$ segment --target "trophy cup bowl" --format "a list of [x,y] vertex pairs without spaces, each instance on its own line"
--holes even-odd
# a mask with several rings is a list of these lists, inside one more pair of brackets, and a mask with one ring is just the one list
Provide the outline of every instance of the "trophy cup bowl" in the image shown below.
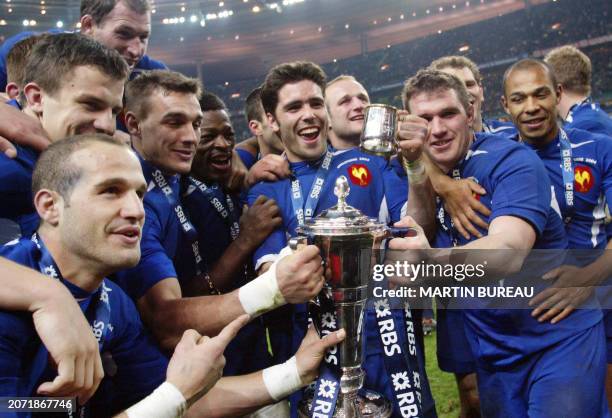
[[364,122],[360,139],[360,149],[367,153],[382,156],[388,159],[392,157],[396,151],[396,137],[397,115],[397,108],[382,104],[370,104],[364,110]]
[[[314,243],[320,250],[326,272],[326,285],[319,296],[309,304],[309,310],[316,328],[321,331],[321,310],[325,307],[335,312],[338,328],[345,328],[346,338],[337,346],[339,363],[341,371],[340,388],[335,410],[334,417],[368,417],[387,418],[392,411],[390,402],[374,391],[365,391],[365,397],[357,393],[362,388],[365,374],[361,367],[363,360],[362,343],[365,305],[367,297],[367,290],[371,275],[375,245],[388,235],[385,225],[363,215],[360,211],[346,204],[346,198],[350,190],[346,177],[340,176],[336,181],[334,193],[338,198],[338,204],[305,223],[298,231],[299,236],[290,240],[290,246],[295,249],[299,244]],[[312,403],[312,394],[307,394],[298,407],[300,417],[309,417]]]

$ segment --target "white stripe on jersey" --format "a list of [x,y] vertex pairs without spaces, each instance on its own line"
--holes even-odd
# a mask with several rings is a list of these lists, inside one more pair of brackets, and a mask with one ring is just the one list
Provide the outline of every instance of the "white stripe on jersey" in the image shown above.
[[598,236],[600,235],[601,227],[604,224],[606,215],[605,214],[605,209],[606,203],[604,195],[600,194],[597,205],[594,208],[593,213],[593,223],[591,227],[591,242],[594,249],[598,243]]
[[386,200],[386,196],[383,196],[382,202],[381,202],[378,216],[378,220],[386,225],[391,221],[389,212]]

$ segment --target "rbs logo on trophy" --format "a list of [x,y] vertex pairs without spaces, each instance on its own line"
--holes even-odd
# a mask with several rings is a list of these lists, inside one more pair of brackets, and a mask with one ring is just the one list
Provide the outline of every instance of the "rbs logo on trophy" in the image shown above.
[[354,164],[350,166],[349,165],[348,170],[349,178],[353,184],[363,187],[367,186],[371,180],[371,174],[366,165],[362,164]]
[[590,191],[593,185],[594,181],[593,175],[590,167],[584,166],[577,166],[574,171],[574,187],[576,191],[582,193],[586,193]]

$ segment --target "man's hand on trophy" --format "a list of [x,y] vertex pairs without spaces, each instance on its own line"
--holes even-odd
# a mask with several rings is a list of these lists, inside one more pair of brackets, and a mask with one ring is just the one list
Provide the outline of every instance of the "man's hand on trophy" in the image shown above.
[[322,260],[320,256],[318,247],[312,245],[308,245],[281,259],[276,266],[276,276],[279,290],[287,303],[297,304],[298,303],[304,303],[311,299],[319,293],[324,283]]
[[385,264],[397,267],[389,270],[398,274],[386,275],[392,287],[407,285],[416,285],[415,278],[404,274],[400,275],[398,272],[410,271],[405,268],[399,268],[398,266],[404,266],[408,264],[418,264],[423,260],[427,259],[427,253],[431,248],[423,229],[412,217],[406,216],[393,225],[396,227],[409,228],[412,233],[402,238],[393,238],[389,243],[388,250],[385,254]]
[[415,115],[410,114],[404,110],[398,110],[397,135],[397,139],[400,151],[404,159],[410,163],[417,161],[422,155],[424,145],[430,131],[429,123],[424,119]]
[[394,250],[427,250],[431,248],[423,229],[412,217],[406,216],[394,224],[394,227],[403,228],[410,228],[416,232],[416,234],[410,234],[402,238],[393,238],[389,244],[389,249]]
[[298,371],[303,384],[309,384],[318,376],[319,366],[324,357],[327,350],[345,339],[346,334],[343,328],[320,338],[313,326],[311,325],[296,354],[296,359]]

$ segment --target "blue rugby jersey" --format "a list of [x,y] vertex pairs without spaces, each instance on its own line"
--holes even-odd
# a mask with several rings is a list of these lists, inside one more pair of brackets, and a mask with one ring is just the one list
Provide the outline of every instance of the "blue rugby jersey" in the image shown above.
[[595,133],[605,134],[612,137],[612,119],[601,108],[599,104],[594,102],[589,98],[581,102],[572,106],[565,120],[565,128],[572,129],[580,129]]
[[510,137],[514,136],[517,132],[516,128],[512,122],[505,122],[493,119],[483,119],[483,131],[484,133],[500,135],[506,137]]
[[[333,192],[336,179],[343,174],[348,179],[350,188],[347,203],[363,212],[366,216],[382,219],[388,219],[388,213],[384,199],[384,182],[375,159],[355,149],[335,154],[331,161],[329,172],[320,194],[320,198],[314,212],[314,216],[336,204],[337,199]],[[261,182],[251,188],[248,193],[247,202],[251,206],[260,194],[276,201],[280,209],[283,221],[283,225],[274,231],[255,252],[254,261],[257,269],[264,262],[273,260],[280,251],[287,243],[287,236],[295,236],[298,220],[293,209],[291,197],[291,177],[274,182]],[[306,200],[319,167],[323,159],[313,162],[306,162],[290,163],[290,168],[300,181],[302,194]]]
[[[204,257],[208,266],[214,265],[221,257],[227,248],[232,242],[230,228],[204,194],[190,185],[183,184],[181,201],[193,225],[198,232],[198,239],[200,252]],[[186,269],[184,274],[180,266],[179,276],[189,279],[195,275],[195,266],[192,252],[181,248],[181,259],[186,260],[180,262],[181,265],[192,264],[190,275]],[[227,210],[226,193],[216,184],[209,187],[213,194]],[[230,195],[234,206],[236,219],[240,219],[242,212],[242,204],[238,196]],[[244,282],[237,283],[235,288],[240,287]]]
[[31,148],[15,145],[17,152],[17,157],[13,159],[9,158],[3,153],[0,154],[0,197],[2,201],[2,205],[0,205],[0,217],[9,219],[19,224],[22,236],[29,237],[34,233],[38,226],[39,222],[39,217],[33,205],[32,186],[32,176],[35,164],[40,154]]
[[[105,370],[105,375],[97,392],[88,404],[92,411],[98,414],[108,414],[122,410],[148,395],[164,381],[168,362],[144,331],[139,315],[132,301],[118,286],[105,278],[104,283],[109,298],[110,316],[107,333],[100,350],[103,355]],[[53,380],[57,374],[47,351],[37,335],[29,313],[0,311],[0,395],[13,397],[30,396],[37,396],[36,389],[43,382]],[[41,251],[30,239],[23,239],[0,248],[0,255],[38,271]],[[89,293],[66,281],[62,281],[78,301],[89,322],[95,319],[88,310],[91,304],[98,303],[98,292]],[[28,413],[9,416],[29,416]],[[113,362],[117,369],[107,366]]]
[[[384,159],[363,153],[357,147],[349,150],[336,151],[330,165],[330,170],[320,194],[320,199],[314,212],[314,216],[336,204],[337,199],[333,192],[335,181],[340,175],[346,176],[351,189],[346,202],[366,215],[388,221],[397,221],[405,207],[407,196],[407,180],[400,166],[395,167],[399,172],[388,166]],[[257,251],[254,260],[260,264],[271,259],[267,257],[277,254],[286,245],[288,236],[295,236],[298,223],[293,207],[291,196],[291,179],[284,179],[273,183],[263,182],[254,186],[248,193],[248,203],[252,204],[260,194],[275,199],[280,209],[284,224],[272,234]],[[365,355],[367,360],[363,365],[368,388],[383,392],[388,398],[393,399],[392,383],[385,369],[380,338],[372,310],[366,314],[366,324],[364,334]],[[283,311],[285,321],[293,315],[293,326],[282,328],[282,332],[290,334],[291,347],[294,352],[305,333],[306,325],[306,305],[291,305],[292,312]],[[302,192],[305,201],[323,158],[315,162],[290,163],[290,168],[299,179]],[[427,417],[435,416],[435,409],[425,372],[423,356],[419,351],[419,363],[417,371],[422,375],[422,408]],[[278,323],[272,322],[270,333],[273,336]],[[408,345],[405,334],[400,333],[404,346]],[[294,395],[291,400],[293,407],[300,395]],[[396,405],[393,416],[399,417],[400,413]],[[415,327],[420,330],[419,323]],[[393,188],[390,192],[386,188]],[[295,416],[294,409],[291,416]]]
[[[537,235],[533,249],[566,249],[567,243],[561,218],[552,206],[551,184],[544,165],[533,151],[513,141],[486,134],[477,134],[466,156],[449,174],[458,170],[462,178],[473,177],[488,193],[481,197],[481,202],[490,208],[492,213],[486,221],[490,222],[498,216],[513,216],[523,219],[533,227]],[[558,324],[540,323],[533,318],[529,309],[480,309],[465,311],[468,337],[476,341],[472,348],[479,364],[497,367],[507,367],[517,363],[525,356],[535,353],[596,324],[601,320],[601,311],[592,309],[578,310]],[[452,229],[449,215],[444,211],[441,201],[438,206],[437,217],[438,229],[435,243],[437,247],[451,247],[454,241],[459,245],[464,245],[476,238],[466,240]],[[477,301],[481,306],[484,301]]]
[[[145,178],[148,185],[144,200],[145,218],[141,241],[141,258],[139,264],[133,268],[122,271],[113,275],[112,279],[116,281],[130,297],[136,301],[141,297],[152,287],[164,279],[178,277],[173,261],[180,243],[181,227],[174,209],[168,201],[163,191],[153,182],[153,173],[156,169],[152,164],[139,157]],[[175,197],[179,198],[180,188],[180,176],[163,176]]]
[[244,149],[240,148],[235,148],[235,150],[239,156],[241,160],[248,170],[249,169],[254,165],[254,164],[260,160],[260,155],[254,156],[251,153]]
[[551,142],[543,147],[537,147],[531,144],[524,143],[533,149],[544,163],[555,192],[555,198],[564,219],[571,216],[571,220],[565,226],[570,248],[574,249],[603,248],[607,245],[608,239],[605,229],[605,204],[612,201],[612,142],[609,137],[577,129],[565,129],[572,148],[572,156],[574,175],[574,210],[572,215],[567,205],[564,193],[564,184],[562,176],[559,135]]
[[[42,32],[24,31],[8,38],[0,45],[0,90],[4,91],[7,83],[6,60],[10,51],[15,44],[24,39],[34,35],[40,34]],[[144,55],[142,59],[137,63],[132,72],[131,78],[140,72],[148,70],[161,69],[166,69],[167,67],[163,62],[155,60],[146,55]],[[57,29],[53,29],[48,31],[49,34],[65,33],[71,32]]]
[[[237,196],[231,196],[234,209],[234,216],[228,213],[228,217],[225,221],[207,196],[190,183],[184,182],[182,186],[182,194],[181,201],[186,212],[197,232],[200,253],[210,269],[219,260],[232,242],[231,225],[232,219],[239,220],[242,210],[242,204]],[[272,365],[272,358],[268,352],[265,329],[261,318],[256,318],[240,330],[238,334],[230,343],[224,353],[227,359],[223,375],[228,376],[245,374],[257,371]],[[196,267],[193,253],[189,247],[181,244],[175,258],[175,263],[181,284],[193,279],[196,275]],[[218,199],[225,209],[229,211],[225,192],[217,185],[207,185],[213,196]],[[243,268],[233,280],[230,290],[234,290],[246,284],[247,277]]]

